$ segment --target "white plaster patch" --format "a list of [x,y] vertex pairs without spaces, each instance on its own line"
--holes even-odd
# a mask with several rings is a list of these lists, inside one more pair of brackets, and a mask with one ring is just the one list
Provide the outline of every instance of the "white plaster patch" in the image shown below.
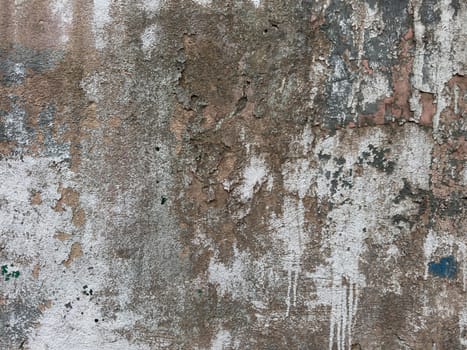
[[192,0],[196,3],[203,6],[207,6],[211,4],[212,2],[212,0]]
[[229,348],[232,341],[231,333],[227,330],[221,330],[219,331],[218,331],[211,345],[211,350],[223,350]]
[[361,85],[361,92],[363,96],[363,104],[365,107],[369,105],[377,102],[383,98],[391,95],[391,92],[388,80],[384,75],[378,72],[374,72],[373,74],[369,75],[365,75]]
[[146,59],[149,59],[151,56],[151,52],[155,47],[158,41],[159,31],[159,27],[155,24],[153,24],[145,29],[143,33],[141,34],[142,48],[143,51]]
[[163,2],[164,1],[158,0],[143,0],[142,5],[143,5],[143,9],[150,12],[155,12],[159,10]]
[[305,230],[305,209],[301,200],[297,201],[290,197],[285,197],[282,207],[283,212],[281,217],[273,216],[270,223],[271,230],[276,233],[276,239],[280,241],[283,247],[282,258],[282,264],[285,271],[287,271],[288,281],[288,286],[286,300],[286,317],[290,312],[291,306],[296,306],[297,300],[297,292],[298,280],[301,269],[301,260],[304,250],[304,246],[308,240]]
[[[207,272],[207,280],[216,286],[216,291],[220,296],[224,296],[228,295],[234,299],[243,302],[249,302],[253,306],[257,308],[259,312],[267,310],[267,290],[262,288],[266,285],[274,285],[281,281],[277,273],[275,263],[278,260],[274,254],[260,258],[253,258],[247,251],[241,251],[234,245],[233,249],[234,253],[232,259],[229,263],[225,264],[218,260],[218,253],[214,253],[214,256],[211,258]],[[206,247],[206,242],[201,242],[200,245]]]
[[[314,179],[314,173],[310,168],[310,161],[306,158],[302,157],[307,155],[314,140],[314,136],[308,125],[303,131],[301,136],[291,142],[289,146],[291,160],[283,164],[282,170],[284,189],[292,195],[298,195],[298,200],[290,196],[286,196],[283,201],[282,208],[282,214],[279,216],[273,214],[270,221],[270,230],[275,233],[275,239],[282,257],[282,267],[287,273],[288,287],[285,301],[286,305],[286,317],[288,317],[292,306],[296,308],[297,302],[297,294],[299,277],[302,270],[301,266],[301,262],[304,252],[304,248],[309,239],[310,234],[305,226],[305,209],[303,200],[309,191]],[[298,155],[300,158],[293,158]]]
[[88,101],[98,103],[103,99],[103,95],[101,91],[102,90],[100,85],[106,81],[104,74],[100,73],[94,73],[96,74],[89,75],[83,78],[81,82],[80,81],[80,86],[84,91],[88,100]]
[[259,7],[261,4],[261,0],[251,0],[251,1],[254,5],[255,7]]
[[[27,347],[33,350],[47,350],[115,349],[142,350],[150,347],[133,345],[114,330],[130,328],[137,318],[126,315],[115,319],[104,319],[94,298],[90,295],[83,295],[83,285],[87,285],[86,291],[93,289],[94,295],[98,294],[106,284],[105,277],[108,272],[108,262],[104,252],[104,238],[96,234],[91,220],[87,220],[84,229],[75,227],[72,223],[72,210],[65,204],[64,210],[54,210],[56,203],[61,197],[60,188],[72,188],[81,193],[74,182],[72,173],[62,161],[68,156],[60,157],[24,157],[20,159],[5,159],[0,161],[0,204],[2,208],[0,219],[0,233],[2,249],[5,254],[1,264],[21,273],[18,277],[2,283],[2,294],[10,299],[20,298],[27,294],[28,303],[37,307],[46,300],[50,300],[50,305],[44,309],[35,327],[30,330]],[[80,194],[80,204],[87,214],[98,206],[98,198],[92,193]],[[68,265],[63,264],[70,256],[71,246],[76,243],[80,245],[82,256],[78,256]],[[36,192],[40,194],[40,201],[31,200]],[[60,233],[67,238],[58,238]]]
[[410,125],[403,129],[404,136],[400,138],[401,142],[396,142],[393,146],[397,153],[396,163],[394,172],[398,174],[397,178],[405,178],[413,184],[421,189],[428,190],[430,185],[430,170],[433,145],[433,141],[429,134],[423,131],[422,129],[415,125]]
[[292,193],[298,193],[299,198],[303,199],[307,193],[314,179],[313,173],[310,169],[310,163],[308,159],[299,159],[292,162],[288,162],[284,165],[282,173],[284,177],[284,183],[285,189]]
[[295,158],[298,156],[305,156],[311,151],[314,138],[314,135],[310,127],[311,126],[306,126],[303,130],[302,134],[298,137],[294,138],[289,147],[289,158]]
[[[53,235],[58,231],[69,231],[73,229],[70,225],[71,212],[56,212],[52,208],[61,195],[57,191],[61,180],[61,175],[53,165],[53,160],[61,161],[58,159],[23,157],[23,160],[2,160],[0,168],[0,197],[2,212],[0,219],[0,226],[5,252],[11,256],[21,255],[22,257],[36,261],[43,259],[44,262],[56,259],[59,263],[65,259],[68,253],[61,244],[53,239]],[[31,200],[32,193],[40,193],[42,205],[32,205]],[[55,275],[51,270],[49,275]]]
[[59,40],[61,44],[67,43],[69,39],[69,32],[72,24],[73,16],[73,2],[70,0],[55,0],[50,3],[51,13],[54,15],[55,19],[59,24],[60,31],[59,36],[60,34]]
[[249,165],[245,169],[243,175],[243,182],[239,189],[239,194],[242,201],[244,202],[248,201],[252,199],[254,194],[259,188],[267,179],[268,170],[265,162],[263,158],[255,156],[250,158]]
[[93,2],[94,6],[93,11],[93,29],[95,37],[95,44],[97,49],[101,49],[105,48],[106,44],[105,40],[104,35],[105,26],[111,22],[110,9],[112,2],[111,0],[94,0]]
[[[130,344],[124,337],[113,331],[121,327],[119,320],[107,320],[107,322],[94,322],[95,317],[102,320],[101,315],[95,310],[90,310],[84,307],[75,307],[69,311],[65,311],[63,305],[61,304],[45,311],[41,320],[40,326],[35,332],[29,346],[30,350],[61,350],[65,349],[70,350],[96,349],[111,350],[147,350],[152,349],[147,345]],[[80,314],[84,311],[84,315]]]
[[18,78],[16,79],[21,80],[25,78],[26,73],[26,69],[24,64],[22,63],[15,63],[14,68],[14,75]]
[[246,282],[245,277],[246,277],[248,257],[245,253],[239,252],[235,246],[234,249],[234,259],[230,266],[225,265],[216,261],[216,257],[211,259],[208,269],[208,278],[211,283],[218,285],[217,290],[222,296],[228,293],[232,295],[232,297],[237,298],[242,297],[242,292],[246,290]]

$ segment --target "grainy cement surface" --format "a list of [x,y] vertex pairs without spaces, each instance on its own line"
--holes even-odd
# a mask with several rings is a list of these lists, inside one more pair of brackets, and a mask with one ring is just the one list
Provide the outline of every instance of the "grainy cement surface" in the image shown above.
[[462,0],[197,0],[0,0],[0,349],[61,350],[251,349],[370,350],[376,349],[459,350],[467,348],[467,77],[467,3]]

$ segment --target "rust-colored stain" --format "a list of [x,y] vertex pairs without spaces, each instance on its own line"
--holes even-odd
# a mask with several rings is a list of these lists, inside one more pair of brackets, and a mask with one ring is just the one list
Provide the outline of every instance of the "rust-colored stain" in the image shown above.
[[68,206],[74,208],[78,206],[79,204],[79,193],[73,189],[71,188],[60,188],[59,191],[61,194],[61,196],[54,206],[54,210],[58,212],[66,210],[64,206]]
[[41,192],[39,191],[35,192],[31,195],[30,201],[32,205],[40,205],[42,202]]
[[72,222],[76,227],[83,227],[86,222],[86,216],[85,211],[81,208],[77,208],[79,209],[73,209]]
[[60,241],[64,241],[68,240],[72,238],[72,235],[68,233],[62,232],[57,232],[54,236],[54,238],[60,240]]
[[32,273],[33,278],[37,280],[39,278],[40,270],[40,265],[37,263],[36,263],[33,268]]
[[68,257],[64,262],[63,260],[63,265],[68,268],[72,263],[75,260],[84,255],[83,254],[83,253],[81,245],[79,242],[74,242],[71,246],[70,251]]
[[426,93],[422,92],[421,91],[420,96],[422,108],[422,113],[420,119],[420,124],[426,126],[430,126],[432,125],[433,117],[436,111],[436,106],[434,103],[434,95],[430,93]]
[[52,300],[48,300],[44,302],[39,304],[38,307],[38,309],[42,312],[46,311],[46,310],[51,308],[53,304]]

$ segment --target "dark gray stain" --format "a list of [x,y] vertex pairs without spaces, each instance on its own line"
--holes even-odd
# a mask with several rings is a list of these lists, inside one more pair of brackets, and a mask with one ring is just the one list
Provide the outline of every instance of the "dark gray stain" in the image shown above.
[[338,158],[333,158],[332,162],[333,161],[337,167],[337,169],[335,172],[325,171],[324,175],[326,179],[330,180],[330,191],[332,195],[336,194],[338,188],[348,188],[348,189],[353,187],[352,178],[352,169],[344,170],[344,166],[346,162],[345,158],[340,157]]
[[[372,67],[389,67],[396,63],[398,56],[398,46],[402,37],[407,31],[409,26],[408,13],[408,0],[402,0],[388,1],[382,0],[377,0],[369,2],[375,4],[381,12],[382,18],[391,18],[391,21],[384,21],[384,26],[373,28],[373,30],[381,30],[376,37],[370,37],[370,33],[368,29],[364,33],[364,55]],[[391,76],[388,71],[387,75],[390,81]]]
[[394,173],[395,162],[387,159],[386,155],[392,151],[388,148],[379,148],[374,146],[370,144],[368,147],[368,151],[363,151],[358,159],[360,164],[367,164],[371,166],[388,174]]
[[54,104],[49,104],[43,108],[38,117],[38,125],[44,137],[43,141],[45,150],[44,151],[44,155],[49,156],[57,156],[64,155],[68,154],[69,150],[69,145],[60,143],[57,142],[53,134],[55,131],[58,135],[60,132],[60,130],[56,130],[55,120],[56,114],[56,108]]
[[56,142],[56,135],[60,135],[60,130],[55,130],[55,122],[56,108],[54,104],[50,104],[44,107],[39,113],[37,117],[38,123],[38,129],[34,128],[30,122],[26,104],[20,96],[10,96],[10,107],[8,111],[4,111],[0,110],[0,141],[7,141],[14,142],[16,146],[15,152],[19,154],[23,154],[27,153],[29,143],[37,137],[39,132],[42,134],[44,147],[42,153],[46,156],[59,156],[68,154],[69,150],[69,145]]
[[357,48],[354,42],[354,36],[351,19],[353,11],[351,4],[347,4],[340,1],[333,0],[326,11],[325,18],[325,22],[320,29],[325,32],[327,37],[332,45],[332,52],[329,63],[333,68],[333,72],[326,85],[326,98],[325,125],[333,131],[339,125],[346,124],[351,118],[350,111],[348,107],[348,98],[351,94],[352,82],[356,77],[356,73],[352,72],[344,61],[343,56],[344,52],[348,52],[350,60],[357,57]]
[[451,3],[451,5],[454,10],[454,16],[457,16],[458,12],[459,11],[461,7],[460,2],[459,0],[452,0]]
[[35,138],[35,132],[34,128],[30,127],[27,122],[28,117],[23,99],[19,96],[8,96],[10,104],[10,107],[8,111],[1,111],[0,114],[3,117],[0,121],[0,136],[3,140],[16,142],[17,146],[21,148],[27,145],[30,139]]
[[52,68],[65,56],[63,51],[47,49],[41,50],[35,50],[19,45],[15,45],[11,50],[0,49],[0,84],[7,86],[22,84],[27,74],[28,70],[31,70],[35,73],[40,73]]
[[[360,104],[359,108],[358,108],[360,113],[364,115],[370,115],[376,113],[378,110],[378,103],[369,103],[364,106],[363,104]],[[359,101],[362,101],[363,99],[363,95],[360,91],[359,96]]]
[[420,19],[423,24],[423,25],[427,26],[432,25],[437,25],[441,19],[440,14],[440,10],[438,7],[439,0],[423,0],[422,5],[420,9]]
[[41,315],[40,310],[35,306],[30,305],[21,298],[17,298],[4,305],[0,304],[0,349],[17,349],[28,340],[28,331],[33,328]]

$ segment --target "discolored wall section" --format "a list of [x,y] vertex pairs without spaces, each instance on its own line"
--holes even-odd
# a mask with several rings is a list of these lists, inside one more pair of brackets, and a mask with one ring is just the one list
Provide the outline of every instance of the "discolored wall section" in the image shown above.
[[62,350],[105,349],[137,350],[156,349],[327,349],[331,350],[418,349],[454,350],[467,348],[467,215],[466,117],[467,3],[455,0],[368,1],[189,0],[0,0],[0,349]]

